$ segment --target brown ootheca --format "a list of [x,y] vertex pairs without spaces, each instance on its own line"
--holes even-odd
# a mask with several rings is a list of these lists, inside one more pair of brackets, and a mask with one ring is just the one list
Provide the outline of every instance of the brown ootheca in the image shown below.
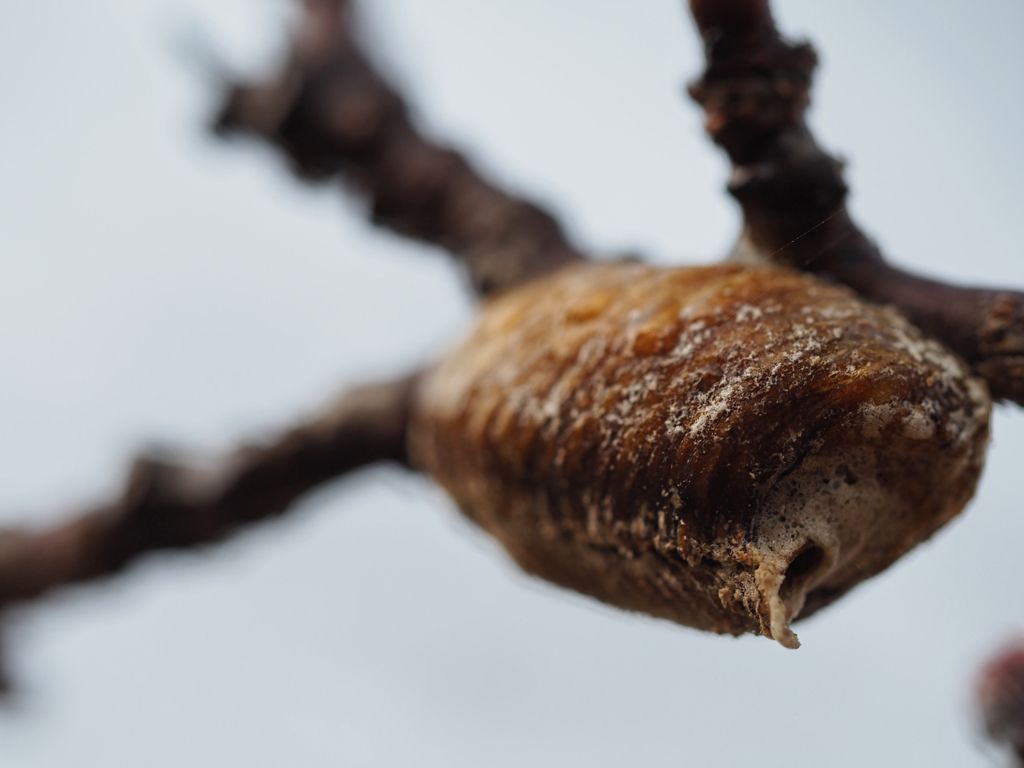
[[718,633],[761,633],[790,648],[799,646],[789,622],[810,614],[883,569],[957,514],[973,493],[984,460],[991,406],[986,387],[948,348],[926,337],[892,308],[867,305],[847,290],[781,267],[660,268],[635,264],[588,264],[572,267],[488,300],[468,338],[421,380],[415,402],[409,449],[414,463],[435,476],[471,518],[497,538],[525,570],[609,603]]

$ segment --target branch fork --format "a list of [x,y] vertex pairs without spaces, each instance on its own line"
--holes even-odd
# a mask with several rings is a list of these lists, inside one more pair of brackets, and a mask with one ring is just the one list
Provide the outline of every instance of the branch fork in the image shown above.
[[[993,396],[1024,404],[1024,294],[1009,290],[959,287],[916,276],[890,265],[848,214],[842,163],[821,149],[804,121],[817,56],[809,43],[790,43],[776,29],[767,0],[690,0],[690,8],[706,49],[706,70],[690,87],[690,95],[705,109],[708,134],[730,157],[733,168],[728,188],[743,210],[744,222],[732,259],[778,262],[849,286],[869,301],[895,305],[923,331],[945,342],[987,380]],[[376,70],[357,42],[348,0],[305,0],[305,13],[282,71],[262,82],[230,84],[214,127],[222,135],[243,134],[273,144],[302,179],[347,182],[369,197],[373,220],[388,230],[447,249],[462,263],[479,295],[488,295],[585,259],[554,216],[536,204],[513,196],[485,178],[460,152],[427,140],[418,131],[402,96]],[[294,501],[316,486],[378,460],[405,465],[405,433],[414,378],[355,390],[335,408],[263,446],[241,449],[218,467],[191,469],[152,456],[136,462],[121,498],[49,531],[0,531],[0,609],[40,597],[56,587],[115,574],[149,550],[200,546],[222,539],[240,526],[285,513]]]

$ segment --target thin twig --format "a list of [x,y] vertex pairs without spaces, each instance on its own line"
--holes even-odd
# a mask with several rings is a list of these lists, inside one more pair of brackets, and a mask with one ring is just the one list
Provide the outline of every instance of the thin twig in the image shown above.
[[734,166],[728,189],[744,209],[744,230],[733,256],[745,260],[770,260],[807,270],[848,285],[869,300],[895,305],[925,332],[944,341],[988,381],[993,396],[1024,404],[1024,292],[953,286],[907,273],[886,263],[876,246],[852,221],[845,206],[847,188],[842,176],[842,164],[818,147],[804,120],[816,55],[810,44],[787,42],[776,29],[767,0],[690,0],[690,8],[706,47],[706,70],[689,92],[706,110],[708,134],[727,152]]
[[512,197],[484,179],[457,151],[428,142],[417,132],[403,99],[372,66],[355,41],[348,0],[306,0],[303,22],[293,40],[289,61],[278,76],[260,84],[236,84],[229,90],[215,127],[221,133],[243,132],[267,140],[284,152],[299,175],[315,180],[342,176],[366,193],[371,200],[373,221],[406,236],[442,246],[462,259],[478,292],[487,293],[540,275],[583,257],[568,241],[556,219],[536,205]]

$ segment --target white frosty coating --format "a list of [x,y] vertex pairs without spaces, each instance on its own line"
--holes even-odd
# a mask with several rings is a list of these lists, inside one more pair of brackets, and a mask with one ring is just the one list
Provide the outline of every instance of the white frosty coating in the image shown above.
[[927,440],[931,438],[935,435],[936,429],[935,423],[930,419],[925,411],[921,408],[914,408],[902,418],[903,434],[910,439],[919,440]]
[[685,359],[691,356],[698,346],[712,337],[715,329],[709,328],[705,320],[698,320],[689,324],[680,334],[676,348],[670,354],[672,359]]
[[750,320],[760,320],[763,316],[763,312],[761,308],[750,305],[742,305],[736,312],[736,318],[738,322],[746,322]]
[[965,375],[965,370],[959,359],[938,342],[933,340],[922,337],[915,339],[910,336],[903,327],[903,323],[893,326],[892,331],[898,346],[916,361],[923,362],[939,367],[946,376],[959,379]]
[[879,436],[884,428],[888,426],[897,416],[902,409],[901,401],[893,400],[883,404],[865,403],[860,407],[861,431],[865,438],[874,438]]
[[739,387],[733,383],[729,383],[717,390],[714,398],[704,406],[700,414],[689,429],[691,436],[697,435],[709,422],[713,422],[731,407],[730,398]]

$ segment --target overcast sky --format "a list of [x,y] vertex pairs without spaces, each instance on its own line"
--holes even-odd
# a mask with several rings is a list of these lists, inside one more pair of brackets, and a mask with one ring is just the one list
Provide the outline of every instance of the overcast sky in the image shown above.
[[[372,471],[317,493],[294,514],[201,554],[154,556],[108,584],[76,590],[23,613],[8,646],[22,693],[0,717],[0,764],[17,768],[165,766],[742,766],[990,766],[967,706],[969,679],[986,652],[1024,626],[1020,455],[1024,455],[1024,419],[1016,409],[998,409],[987,475],[965,515],[883,575],[798,627],[804,647],[791,653],[762,638],[723,638],[623,613],[526,578],[428,482],[386,471]],[[182,54],[203,32],[230,65],[249,72],[269,65],[281,45],[286,4],[265,0],[37,0],[0,6],[0,520],[52,521],[116,490],[133,452],[156,442],[211,452],[284,425],[351,383],[404,370],[441,352],[467,324],[471,310],[462,279],[442,254],[374,231],[360,219],[360,205],[333,188],[304,188],[261,146],[216,143],[202,132],[214,95]],[[693,263],[719,258],[736,234],[737,213],[722,191],[727,168],[702,134],[700,116],[681,89],[699,70],[700,48],[679,0],[366,0],[365,22],[383,63],[410,96],[429,131],[464,146],[494,177],[556,209],[586,249],[637,252],[662,262]],[[822,57],[811,120],[824,146],[848,159],[854,214],[894,261],[920,271],[970,282],[1024,286],[1019,231],[1023,186],[1024,6],[1017,0],[866,0],[844,3],[786,0],[775,5],[785,31],[813,38]]]

